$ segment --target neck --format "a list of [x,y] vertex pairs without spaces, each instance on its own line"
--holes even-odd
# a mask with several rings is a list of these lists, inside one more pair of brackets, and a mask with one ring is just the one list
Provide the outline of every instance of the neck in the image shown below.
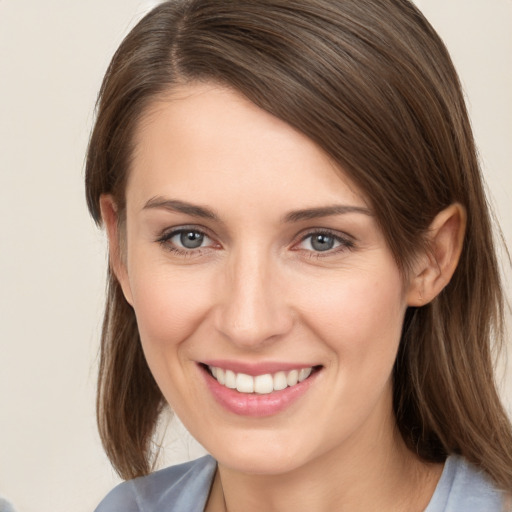
[[304,512],[314,510],[318,512],[355,512],[373,510],[384,512],[420,512],[426,509],[442,471],[442,466],[424,463],[408,450],[394,427],[393,419],[388,428],[372,429],[368,432],[359,432],[347,443],[310,460],[308,464],[283,474],[262,475],[242,473],[219,464],[206,512],[230,512],[242,510],[246,512]]

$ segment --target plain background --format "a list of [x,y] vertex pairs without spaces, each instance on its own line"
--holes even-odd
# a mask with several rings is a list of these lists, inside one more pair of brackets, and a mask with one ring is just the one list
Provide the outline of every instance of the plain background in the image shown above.
[[[106,492],[118,481],[103,454],[95,428],[94,401],[97,355],[102,309],[106,261],[104,235],[95,228],[86,211],[83,187],[83,158],[94,115],[95,98],[110,57],[131,26],[156,2],[132,0],[46,0],[0,0],[0,314],[0,492],[14,503],[19,512],[91,512]],[[464,84],[490,195],[508,244],[512,246],[512,179],[510,169],[512,158],[512,1],[506,0],[423,0],[418,3],[448,45]],[[198,455],[200,450],[179,427],[167,437],[166,464]],[[503,381],[503,397],[512,412],[512,378]]]

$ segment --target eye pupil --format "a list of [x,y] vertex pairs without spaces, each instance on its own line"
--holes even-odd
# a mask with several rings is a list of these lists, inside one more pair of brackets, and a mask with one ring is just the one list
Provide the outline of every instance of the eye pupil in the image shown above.
[[189,249],[193,249],[201,246],[205,236],[201,233],[193,231],[189,231],[187,232],[182,232],[180,236],[180,242],[182,246]]
[[327,235],[320,234],[312,236],[311,245],[315,251],[324,251],[332,249],[334,245],[334,237]]

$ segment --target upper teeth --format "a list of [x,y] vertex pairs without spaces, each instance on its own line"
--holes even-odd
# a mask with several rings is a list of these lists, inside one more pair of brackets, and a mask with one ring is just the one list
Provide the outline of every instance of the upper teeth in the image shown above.
[[274,374],[265,374],[256,376],[252,376],[242,373],[237,373],[217,367],[209,366],[210,372],[220,384],[243,393],[250,393],[267,394],[275,391],[282,390],[289,386],[292,386],[306,379],[312,373],[312,367],[292,370],[288,372],[280,371]]

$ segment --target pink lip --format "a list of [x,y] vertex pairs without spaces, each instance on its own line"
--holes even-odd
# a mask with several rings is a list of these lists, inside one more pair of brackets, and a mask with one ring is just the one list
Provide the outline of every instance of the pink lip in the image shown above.
[[[313,372],[310,377],[295,385],[282,390],[263,395],[242,393],[219,384],[217,380],[213,378],[205,368],[200,366],[206,384],[216,401],[228,411],[241,416],[258,417],[265,417],[274,415],[281,412],[305,394],[313,383],[320,372]],[[297,366],[292,366],[291,369],[297,369]],[[263,373],[273,373],[270,370]],[[226,367],[219,364],[219,367]],[[283,369],[282,365],[278,368]]]

